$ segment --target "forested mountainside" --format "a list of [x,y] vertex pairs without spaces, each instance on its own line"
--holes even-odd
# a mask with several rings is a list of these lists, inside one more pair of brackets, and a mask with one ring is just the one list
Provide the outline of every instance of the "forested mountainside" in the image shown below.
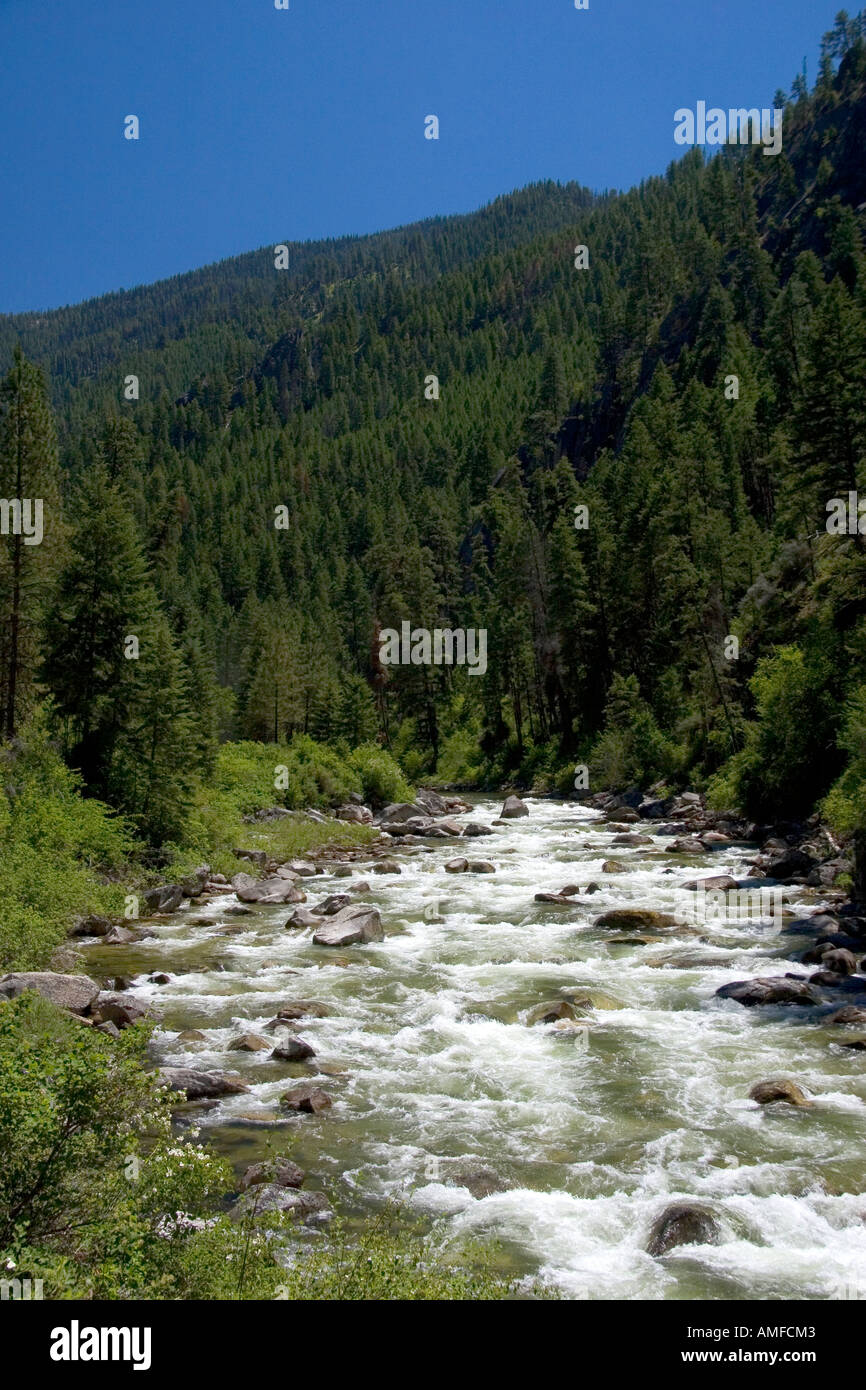
[[[135,815],[159,782],[172,807],[144,824],[152,838],[175,833],[196,778],[206,778],[218,737],[385,743],[408,773],[464,782],[522,780],[570,787],[576,762],[588,764],[590,789],[658,778],[701,786],[759,816],[806,816],[824,797],[840,829],[853,829],[866,815],[866,576],[862,535],[827,531],[827,504],[863,482],[866,425],[863,225],[866,208],[866,22],[859,16],[826,35],[814,89],[799,77],[784,105],[784,152],[730,146],[711,159],[699,148],[629,192],[596,197],[576,185],[536,184],[468,217],[443,218],[375,236],[288,247],[288,269],[276,269],[274,246],[191,274],[65,309],[0,318],[3,496],[45,497],[45,545],[29,549],[11,537],[1,563],[3,724],[10,737],[47,695],[47,720],[92,792]],[[487,674],[436,665],[382,666],[377,634],[408,620],[413,627],[487,630]],[[125,659],[126,636],[139,637],[140,660]],[[57,430],[53,429],[39,369],[46,374]],[[124,398],[133,375],[140,398]]]

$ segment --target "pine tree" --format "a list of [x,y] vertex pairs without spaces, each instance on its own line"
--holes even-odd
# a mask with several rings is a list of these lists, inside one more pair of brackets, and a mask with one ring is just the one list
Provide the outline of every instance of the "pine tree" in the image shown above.
[[63,552],[64,530],[60,511],[59,478],[55,429],[42,372],[25,359],[20,347],[16,347],[12,367],[0,388],[0,522],[0,686],[2,727],[6,738],[12,738],[33,697],[45,603]]

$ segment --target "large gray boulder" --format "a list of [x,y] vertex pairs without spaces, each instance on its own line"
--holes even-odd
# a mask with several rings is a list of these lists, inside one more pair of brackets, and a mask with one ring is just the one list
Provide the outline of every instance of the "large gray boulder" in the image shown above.
[[529,809],[521,799],[515,795],[509,795],[506,799],[500,813],[500,819],[513,819],[523,817],[529,815]]
[[801,978],[786,975],[766,978],[761,977],[732,982],[717,989],[716,997],[729,998],[747,1007],[771,1004],[791,1004],[809,1006],[821,1003],[821,996],[815,987]]
[[438,793],[430,789],[419,789],[416,795],[416,805],[420,806],[432,816],[441,816],[446,815],[449,809],[449,802]]
[[96,1022],[113,1024],[121,1030],[149,1017],[154,1017],[156,1012],[152,1006],[144,1003],[131,994],[123,992],[101,991],[91,1006],[91,1015]]
[[338,808],[335,814],[338,819],[350,823],[371,824],[373,819],[372,811],[367,807],[362,805],[346,804]]
[[100,992],[98,985],[87,976],[60,974],[52,972],[17,972],[4,975],[0,981],[0,998],[11,999],[16,998],[27,990],[32,990],[58,1007],[82,1016],[87,1014]]
[[380,913],[376,907],[356,903],[344,908],[314,933],[313,942],[319,945],[337,947],[383,940],[384,935]]
[[179,883],[159,886],[144,893],[141,900],[146,911],[143,915],[172,912],[179,908],[184,898],[184,889]]
[[229,1212],[232,1219],[237,1220],[255,1214],[273,1212],[284,1213],[304,1223],[319,1223],[329,1220],[334,1213],[323,1193],[315,1191],[303,1192],[275,1183],[253,1184],[238,1200]]
[[384,823],[396,823],[405,822],[420,817],[424,819],[430,818],[427,808],[418,803],[393,803],[388,805],[383,809],[380,820]]
[[164,1066],[159,1068],[160,1083],[172,1090],[184,1093],[188,1101],[214,1099],[225,1096],[249,1091],[250,1087],[236,1079],[227,1076],[219,1072],[200,1071],[193,1068]]
[[808,875],[815,864],[813,857],[800,849],[794,848],[788,848],[778,855],[769,859],[766,868],[767,875],[781,882],[788,881],[794,877]]
[[297,903],[306,901],[306,894],[298,888],[292,879],[275,876],[271,878],[258,880],[244,873],[233,876],[232,885],[240,901],[246,903],[254,902],[266,904]]
[[240,1191],[246,1191],[253,1186],[268,1184],[289,1188],[301,1188],[306,1174],[297,1164],[282,1155],[273,1159],[256,1162],[248,1166],[239,1183]]

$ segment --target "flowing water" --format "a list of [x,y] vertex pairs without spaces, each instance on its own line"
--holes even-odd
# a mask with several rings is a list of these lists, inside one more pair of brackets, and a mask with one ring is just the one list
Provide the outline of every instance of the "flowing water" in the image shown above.
[[[370,876],[362,860],[355,873],[369,880],[386,929],[384,942],[335,951],[312,944],[311,933],[284,930],[291,907],[253,907],[252,916],[231,916],[234,895],[200,901],[154,925],[155,938],[131,947],[90,947],[91,967],[135,976],[134,993],[159,1002],[163,1023],[153,1045],[159,1063],[238,1072],[253,1089],[197,1112],[204,1131],[238,1165],[263,1155],[266,1136],[309,1171],[312,1181],[355,1210],[372,1210],[388,1195],[406,1198],[438,1232],[497,1240],[509,1270],[548,1277],[571,1299],[821,1298],[866,1296],[866,1177],[863,1166],[866,1083],[865,1054],[840,1047],[840,1029],[822,1021],[830,1009],[747,1008],[713,997],[718,986],[742,977],[810,971],[789,958],[809,942],[779,934],[784,920],[720,921],[643,941],[593,926],[600,913],[624,905],[676,912],[692,899],[681,883],[707,872],[747,876],[748,847],[728,845],[699,857],[668,854],[669,838],[654,836],[651,847],[620,848],[594,811],[573,804],[529,799],[530,817],[500,825],[489,838],[394,849],[400,876]],[[292,1028],[315,1048],[316,1061],[291,1065],[226,1049],[239,1031],[257,1031],[290,999],[316,999],[330,1008],[327,1017],[302,1019]],[[651,1224],[668,1203],[688,1198],[712,1209],[722,1229],[718,1244],[680,1247],[659,1260],[644,1253]],[[594,999],[578,1028],[524,1022],[530,1007],[576,990]],[[317,1116],[281,1116],[278,1097],[292,1084],[312,1076],[332,1095],[333,1109]],[[814,1100],[814,1107],[758,1106],[747,1098],[753,1082],[782,1075],[796,1080]],[[494,862],[496,875],[446,874],[444,862],[462,853]],[[572,883],[583,889],[569,906],[535,904],[534,893]],[[328,874],[303,881],[309,904],[351,882]],[[477,800],[472,817],[492,825],[501,804]],[[814,911],[821,898],[797,888],[789,906]],[[207,1034],[204,1043],[179,1042],[178,1032],[192,1028]],[[602,860],[619,859],[628,873],[603,875]],[[156,968],[173,976],[161,987],[142,978]],[[473,1195],[485,1173],[501,1189]]]

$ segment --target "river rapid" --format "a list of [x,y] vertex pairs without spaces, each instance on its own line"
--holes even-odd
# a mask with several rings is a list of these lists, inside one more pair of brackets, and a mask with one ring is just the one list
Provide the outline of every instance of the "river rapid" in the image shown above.
[[[475,799],[471,817],[495,828],[492,837],[392,847],[400,875],[372,875],[364,858],[353,867],[372,888],[359,899],[380,907],[385,940],[335,951],[312,943],[312,932],[284,929],[291,907],[253,905],[249,916],[232,916],[235,894],[203,900],[150,924],[155,936],[136,945],[87,947],[89,969],[133,979],[132,993],[159,1006],[162,1024],[152,1043],[156,1063],[235,1072],[253,1089],[194,1111],[202,1130],[238,1167],[265,1154],[266,1139],[309,1171],[309,1181],[351,1212],[371,1212],[388,1196],[405,1199],[438,1233],[499,1241],[502,1268],[547,1279],[568,1299],[793,1299],[866,1296],[866,1183],[863,1164],[866,1093],[865,1054],[840,1047],[840,1029],[821,1021],[830,1010],[783,1006],[751,1008],[713,997],[719,986],[739,978],[813,970],[791,959],[810,940],[781,934],[786,920],[714,921],[654,939],[599,929],[595,919],[611,908],[642,907],[677,913],[694,898],[680,885],[705,873],[748,876],[749,846],[726,845],[700,856],[671,855],[662,835],[637,849],[618,846],[597,812],[575,804],[529,798],[529,817],[495,825],[501,803]],[[292,1064],[227,1049],[239,1032],[259,1032],[280,1006],[295,998],[321,1001],[329,1013],[301,1019],[292,1029],[315,1049],[315,1060]],[[644,1251],[653,1222],[670,1202],[693,1200],[712,1210],[721,1228],[718,1244],[680,1246],[659,1259]],[[528,1009],[575,992],[593,999],[576,1027],[525,1023]],[[334,1105],[320,1115],[285,1116],[278,1099],[293,1083],[315,1077]],[[782,1076],[798,1081],[815,1105],[757,1105],[747,1097],[755,1081]],[[328,873],[303,881],[308,906],[353,882]],[[496,874],[446,874],[444,863],[463,853],[493,862]],[[567,906],[535,903],[534,894],[572,883],[582,888]],[[785,903],[797,913],[821,907],[820,893],[795,887]],[[618,859],[627,873],[602,874],[605,859]],[[206,1034],[200,1043],[178,1039],[189,1028]],[[172,977],[162,986],[145,979],[155,969]]]

